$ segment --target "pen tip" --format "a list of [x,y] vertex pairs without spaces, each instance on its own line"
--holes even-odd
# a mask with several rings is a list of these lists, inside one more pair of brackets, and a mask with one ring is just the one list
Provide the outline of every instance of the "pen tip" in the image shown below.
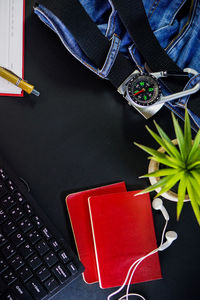
[[39,96],[40,94],[41,93],[36,90],[34,88],[32,91],[32,94],[36,95],[34,96]]

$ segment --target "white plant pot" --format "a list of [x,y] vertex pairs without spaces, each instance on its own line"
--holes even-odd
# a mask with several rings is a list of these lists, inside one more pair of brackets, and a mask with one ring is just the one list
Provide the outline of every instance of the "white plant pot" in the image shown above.
[[[177,202],[178,201],[178,197],[177,193],[174,192],[170,190],[160,195],[164,198],[173,201]],[[159,170],[159,163],[153,160],[150,160],[149,166],[148,169],[148,173],[154,172],[158,170]],[[149,177],[149,178],[151,185],[152,185],[156,183],[160,180],[160,177]],[[159,152],[164,153],[165,151],[163,147],[160,147],[158,150]],[[187,194],[183,202],[191,201],[190,200]],[[177,145],[177,139],[172,140],[172,142],[175,145]],[[160,192],[161,188],[158,188],[154,190],[158,193]]]

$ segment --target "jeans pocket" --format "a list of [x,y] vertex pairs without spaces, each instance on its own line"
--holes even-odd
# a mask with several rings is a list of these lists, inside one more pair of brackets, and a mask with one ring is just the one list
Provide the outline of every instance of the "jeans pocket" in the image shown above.
[[199,20],[200,16],[200,2],[197,0],[193,1],[192,0],[193,5],[191,13],[190,19],[188,19],[187,26],[185,26],[183,31],[181,33],[166,50],[168,55],[175,61],[180,68],[185,68],[189,67],[194,69],[199,72],[200,72],[200,63],[199,59],[200,53],[200,24]]
[[173,20],[173,23],[169,26],[173,26],[173,24],[178,23],[178,27],[179,27],[178,31],[174,36],[170,42],[165,48],[165,49],[169,55],[170,53],[173,49],[184,37],[187,33],[193,24],[193,23],[195,16],[197,5],[198,0],[191,0],[193,1],[187,0],[182,7],[178,13]]

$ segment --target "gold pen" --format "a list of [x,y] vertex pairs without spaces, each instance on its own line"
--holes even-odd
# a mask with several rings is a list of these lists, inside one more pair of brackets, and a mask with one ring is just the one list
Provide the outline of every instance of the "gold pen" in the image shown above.
[[1,67],[0,68],[0,76],[18,87],[29,94],[31,94],[31,93],[37,96],[41,95],[40,94],[37,90],[35,90],[33,85],[30,84],[21,78],[11,71],[6,69],[7,68]]

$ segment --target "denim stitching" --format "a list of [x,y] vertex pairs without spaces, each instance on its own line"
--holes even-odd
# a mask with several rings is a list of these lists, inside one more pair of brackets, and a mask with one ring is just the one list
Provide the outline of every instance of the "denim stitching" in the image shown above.
[[[154,10],[151,12],[151,14],[148,15],[149,19],[152,17],[153,13],[154,13],[160,2],[160,0],[157,1],[157,3],[155,3],[155,6],[151,8]],[[155,2],[156,2],[156,1]]]
[[[107,66],[109,61],[109,57],[112,51],[113,50],[111,50],[114,45],[115,41],[119,42],[118,43],[120,42],[116,40],[115,39],[115,34],[112,41],[112,43],[109,50],[105,61],[103,66],[101,70],[100,69],[98,73],[103,76],[105,77],[103,74],[103,73]],[[118,50],[118,47],[117,48]]]
[[110,66],[107,71],[107,75],[104,75],[103,73],[107,66],[109,62],[110,55],[112,51],[112,43],[110,48],[104,64],[101,70],[100,71],[99,69],[97,74],[101,76],[103,78],[107,77],[110,72],[111,69],[113,65],[116,58],[117,54],[118,53],[121,40],[119,38],[115,33],[113,36],[113,47],[115,42],[117,43],[117,47],[115,51],[114,52],[114,58],[110,65]]
[[182,39],[189,30],[190,29],[194,19],[197,6],[197,1],[199,0],[195,1],[193,9],[192,16],[190,22],[187,27],[178,39],[174,41],[174,45],[173,43],[172,46],[167,50],[167,54],[171,54],[170,53],[174,48]]
[[113,30],[110,30],[110,35],[112,35],[114,33],[116,25],[115,26],[116,20],[116,16],[117,12],[115,11],[113,15],[113,20],[111,28]]
[[149,18],[149,16],[154,8],[155,2],[159,0],[154,0],[152,4],[151,5],[151,6],[147,15]]
[[182,7],[186,2],[188,0],[183,0],[182,2],[174,14],[169,24],[169,25],[173,25],[171,24],[173,23],[176,16]]
[[112,11],[109,17],[107,30],[106,31],[106,36],[110,35],[109,36],[113,35],[114,29],[115,31],[115,25],[116,13],[117,13],[113,4],[111,0],[108,0],[108,1],[110,4]]

